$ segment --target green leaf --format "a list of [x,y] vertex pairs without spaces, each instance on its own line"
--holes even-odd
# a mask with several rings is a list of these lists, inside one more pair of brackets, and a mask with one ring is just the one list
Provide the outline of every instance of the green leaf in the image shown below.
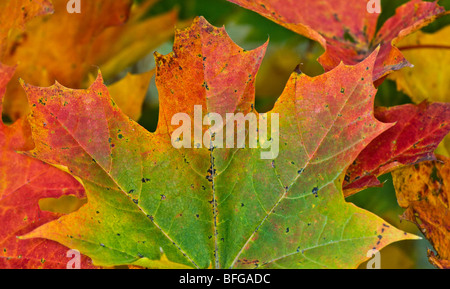
[[[97,266],[132,265],[153,267],[186,266],[197,268],[341,268],[356,267],[366,259],[368,250],[379,249],[392,242],[416,237],[398,230],[371,213],[345,202],[342,191],[343,173],[368,143],[392,125],[378,122],[373,115],[373,102],[376,91],[372,83],[372,72],[378,49],[366,60],[355,66],[340,65],[328,73],[314,78],[294,72],[271,113],[279,114],[278,128],[273,114],[269,115],[274,159],[261,159],[262,146],[268,140],[260,136],[257,148],[219,148],[211,147],[174,149],[170,136],[179,127],[170,125],[174,114],[183,113],[195,119],[195,104],[203,107],[202,116],[214,112],[223,117],[228,113],[254,113],[254,80],[268,43],[252,51],[245,51],[233,43],[224,30],[213,27],[202,18],[197,18],[189,29],[177,31],[173,53],[165,56],[157,54],[157,84],[160,96],[160,116],[156,133],[150,133],[124,115],[112,101],[100,75],[88,90],[72,90],[56,84],[48,89],[24,85],[33,112],[30,120],[36,147],[30,154],[46,162],[65,167],[82,181],[86,189],[88,201],[80,210],[41,227],[28,234],[24,238],[45,238],[57,241],[92,258]],[[279,153],[274,144],[279,135]],[[209,128],[202,126],[202,133]]]

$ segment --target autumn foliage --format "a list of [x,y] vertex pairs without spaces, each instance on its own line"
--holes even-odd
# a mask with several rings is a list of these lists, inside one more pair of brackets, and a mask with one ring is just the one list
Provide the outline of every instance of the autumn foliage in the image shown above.
[[[4,117],[0,124],[0,268],[66,268],[70,249],[81,251],[81,268],[113,268],[119,266],[154,268],[356,268],[367,259],[369,250],[380,250],[397,241],[418,239],[417,235],[400,230],[379,216],[346,200],[368,188],[381,187],[380,176],[391,172],[399,206],[405,209],[402,218],[415,223],[433,247],[428,252],[429,261],[438,268],[450,268],[450,190],[449,146],[450,108],[445,64],[450,61],[447,27],[431,35],[419,30],[447,13],[437,2],[411,0],[402,5],[383,23],[378,23],[379,14],[368,12],[366,0],[325,1],[228,0],[244,9],[249,9],[292,31],[320,44],[324,51],[318,60],[325,72],[313,77],[301,72],[301,64],[292,72],[269,114],[279,114],[279,127],[270,133],[279,135],[279,153],[275,159],[260,159],[261,148],[174,148],[170,136],[177,127],[170,123],[174,115],[181,113],[194,119],[194,106],[203,106],[202,117],[214,112],[221,116],[231,113],[263,115],[255,108],[257,75],[271,40],[252,50],[243,49],[232,41],[224,28],[217,28],[200,16],[188,21],[179,20],[176,9],[156,15],[148,15],[157,1],[83,1],[83,13],[68,14],[65,0],[7,0],[0,2],[0,109]],[[150,82],[154,75],[158,93],[159,115],[156,129],[153,133],[138,123]],[[379,88],[386,79],[395,81],[398,88],[411,98],[411,103],[387,107],[374,106]],[[123,73],[173,36],[173,52],[166,55],[155,52],[155,69],[140,73]],[[442,59],[427,61],[431,49],[437,49]],[[436,74],[428,81],[421,81],[428,72]],[[266,141],[255,136],[257,144]]]

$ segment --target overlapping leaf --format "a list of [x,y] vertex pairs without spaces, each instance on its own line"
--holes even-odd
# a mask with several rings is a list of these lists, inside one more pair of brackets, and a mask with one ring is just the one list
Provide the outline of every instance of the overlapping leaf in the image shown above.
[[[396,80],[397,88],[409,95],[415,103],[419,103],[424,100],[432,102],[450,102],[450,94],[448,93],[450,86],[448,79],[447,72],[450,65],[450,25],[434,33],[430,34],[419,31],[407,37],[398,43],[398,45],[402,52],[414,66],[414,68],[407,68],[390,75],[390,79]],[[437,153],[450,157],[450,136],[445,138],[443,143],[438,148]]]
[[434,152],[442,140],[450,132],[450,104],[444,103],[432,103],[424,102],[417,106],[410,104],[388,108],[380,108],[376,110],[375,115],[379,121],[397,124],[379,136],[366,147],[347,171],[344,183],[345,195],[347,196],[359,191],[367,187],[377,186],[381,185],[376,177],[394,170],[400,166],[413,164],[424,161],[435,160]]
[[[33,145],[30,135],[30,129],[27,122],[23,120],[19,120],[10,127],[0,123],[0,220],[1,224],[0,231],[0,268],[65,268],[68,261],[67,254],[67,248],[55,242],[41,239],[25,240],[19,240],[18,237],[48,222],[58,218],[62,215],[43,211],[39,207],[39,200],[45,198],[57,198],[70,195],[77,197],[84,197],[84,189],[72,176],[49,165],[16,152],[18,150],[31,149]],[[0,64],[0,104],[3,97],[7,83],[14,73],[14,68],[5,66]],[[84,256],[82,262],[82,268],[93,268],[92,263]]]
[[[56,80],[65,85],[76,88],[84,87],[88,79],[88,75],[94,66],[101,67],[103,72],[109,79],[149,53],[171,35],[177,18],[175,12],[168,13],[147,19],[142,18],[148,9],[156,1],[148,1],[143,6],[133,5],[133,0],[99,1],[86,1],[82,6],[82,13],[69,14],[66,9],[67,0],[54,0],[54,14],[37,18],[27,24],[25,30],[14,30],[7,39],[7,49],[2,62],[11,65],[17,65],[17,70],[15,78],[22,78],[35,85],[46,86],[51,85]],[[9,85],[4,108],[5,112],[14,120],[24,115],[28,110],[26,97],[22,89],[15,81]],[[148,39],[147,35],[154,35]]]
[[355,267],[365,259],[368,250],[381,248],[392,242],[413,237],[392,227],[376,216],[345,201],[342,190],[343,173],[360,152],[377,136],[393,125],[380,123],[373,117],[373,99],[376,91],[372,84],[372,71],[378,50],[360,64],[353,66],[340,65],[329,73],[313,78],[297,73],[292,74],[285,90],[272,111],[280,116],[279,132],[280,140],[279,156],[273,160],[260,159],[261,149],[225,149],[206,147],[176,150],[171,143],[171,133],[177,128],[170,125],[173,114],[184,113],[194,119],[194,105],[203,105],[203,115],[213,112],[221,114],[253,111],[255,77],[267,45],[247,52],[234,44],[223,29],[217,29],[199,17],[189,29],[177,32],[173,52],[167,56],[157,55],[157,83],[160,96],[160,119],[155,133],[150,133],[128,118],[112,102],[100,75],[88,90],[72,90],[57,84],[45,89],[24,84],[32,110],[31,124],[36,147],[31,154],[37,158],[56,165],[66,166],[71,173],[82,179],[87,192],[88,203],[78,211],[47,224],[28,234],[24,238],[44,237],[79,250],[92,258],[97,265],[113,265],[128,264],[152,267],[183,266],[206,268],[278,268]]
[[437,161],[423,163],[398,170],[392,173],[398,200],[400,206],[406,209],[403,218],[415,223],[435,248],[437,255],[429,250],[429,256],[430,262],[439,268],[450,268],[450,213],[449,209],[450,203],[450,159],[440,155]]
[[381,46],[374,69],[373,80],[376,81],[392,71],[410,65],[398,49],[394,45],[405,36],[431,22],[438,16],[443,14],[446,10],[435,3],[418,0],[412,0],[398,8],[394,16],[387,20],[378,32],[375,31],[379,14],[368,12],[367,7],[368,1],[355,0],[341,1],[311,0],[307,1],[271,0],[228,0],[243,7],[254,11],[293,31],[319,42],[326,51],[318,60],[327,71],[335,67],[342,61],[346,64],[354,64],[358,63],[370,55],[376,47]]
[[415,103],[419,103],[425,100],[432,102],[450,102],[450,97],[448,93],[450,86],[447,77],[447,71],[450,64],[450,26],[448,26],[434,33],[427,33],[418,31],[399,42],[398,45],[402,52],[414,66],[413,68],[406,68],[390,75],[389,78],[395,80],[397,84],[397,88],[410,96]]

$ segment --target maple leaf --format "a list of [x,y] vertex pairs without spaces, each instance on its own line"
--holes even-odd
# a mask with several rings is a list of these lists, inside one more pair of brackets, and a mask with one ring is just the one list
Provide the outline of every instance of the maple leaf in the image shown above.
[[[154,17],[143,19],[143,15],[155,1],[149,1],[143,5],[133,4],[133,0],[99,1],[86,1],[83,5],[83,14],[69,14],[66,9],[67,0],[54,0],[54,14],[37,18],[27,24],[24,31],[14,31],[7,40],[7,50],[2,61],[10,65],[17,65],[16,79],[21,78],[35,85],[44,86],[50,85],[57,80],[64,85],[76,88],[87,87],[89,73],[94,66],[101,67],[104,75],[110,79],[140,59],[166,40],[172,35],[177,16],[175,11],[167,13]],[[23,90],[17,82],[11,82],[8,87],[8,93],[5,98],[4,112],[14,121],[28,112],[28,105]]]
[[449,41],[450,31],[450,25],[434,33],[427,33],[418,31],[406,37],[398,43],[398,47],[414,66],[413,68],[406,68],[390,75],[389,78],[395,80],[398,90],[402,91],[408,95],[415,103],[419,103],[425,100],[432,102],[449,102],[450,98],[448,94],[448,82],[445,77],[442,77],[450,64],[450,45]]
[[305,36],[320,43],[326,51],[318,60],[326,71],[336,67],[341,61],[350,65],[358,63],[370,55],[376,47],[381,46],[374,69],[373,78],[375,82],[390,72],[410,65],[403,55],[394,45],[404,37],[409,34],[432,22],[435,18],[445,13],[445,9],[434,2],[426,2],[419,0],[412,0],[397,9],[395,15],[386,21],[377,33],[376,30],[377,22],[379,14],[367,12],[368,1],[354,0],[341,1],[311,0],[307,1],[271,0],[227,0],[256,12],[269,19],[295,32]]
[[348,196],[368,187],[381,186],[377,178],[383,174],[388,173],[402,166],[414,164],[425,161],[436,160],[434,152],[442,140],[450,132],[450,104],[444,103],[432,103],[424,102],[419,105],[414,105],[410,104],[388,108],[378,108],[375,112],[375,117],[382,122],[391,123],[396,123],[396,125],[380,135],[373,141],[361,152],[352,165],[348,168],[344,182],[345,195]]
[[30,120],[36,147],[29,153],[42,161],[65,167],[82,181],[89,201],[78,211],[46,224],[23,237],[51,239],[71,248],[75,248],[92,258],[96,265],[134,265],[151,267],[244,268],[253,267],[268,268],[355,267],[365,259],[369,249],[380,249],[390,243],[416,237],[398,230],[373,214],[345,201],[342,191],[343,172],[370,141],[393,125],[380,123],[373,115],[373,103],[376,90],[372,83],[372,70],[378,50],[357,66],[340,65],[329,73],[313,78],[294,72],[272,112],[281,114],[279,132],[281,146],[278,158],[272,160],[260,159],[261,149],[239,148],[231,149],[206,147],[195,149],[175,149],[171,143],[171,134],[176,128],[169,125],[174,114],[182,112],[194,117],[194,105],[203,105],[203,115],[212,112],[219,114],[257,112],[253,109],[255,77],[268,43],[252,51],[246,51],[234,44],[223,29],[213,27],[203,18],[197,18],[189,29],[176,32],[174,52],[164,56],[157,54],[157,84],[160,95],[160,116],[156,133],[150,133],[124,115],[112,101],[100,75],[87,90],[73,90],[56,84],[46,89],[23,84],[29,98],[32,112]]
[[[81,198],[85,196],[83,187],[70,175],[42,162],[16,152],[18,150],[24,150],[33,148],[30,129],[26,120],[19,120],[11,126],[7,126],[0,122],[0,219],[2,225],[0,229],[0,268],[65,268],[68,261],[67,254],[67,248],[53,241],[40,239],[26,240],[20,240],[16,238],[50,221],[58,219],[61,215],[43,211],[39,207],[39,200],[43,198],[57,198],[70,195]],[[6,89],[6,85],[14,73],[15,68],[0,64],[0,112],[1,110],[1,102]],[[87,257],[82,257],[81,263],[84,268],[93,268],[92,263]]]
[[[449,86],[447,77],[445,77],[447,69],[450,65],[450,44],[448,40],[450,35],[450,25],[434,33],[430,34],[419,31],[407,37],[398,43],[398,47],[414,66],[414,68],[406,68],[390,75],[389,78],[393,80],[397,83],[397,89],[402,91],[408,95],[415,103],[419,103],[425,100],[432,102],[450,102],[450,98],[448,92]],[[447,136],[442,144],[437,149],[436,153],[450,157],[450,136]]]
[[437,257],[433,252],[429,251],[429,259],[432,264],[439,268],[450,268],[450,214],[449,210],[450,190],[450,159],[443,156],[438,156],[438,160],[419,164],[394,171],[392,174],[398,201],[400,206],[406,209],[403,218],[416,224],[433,246],[438,254]]

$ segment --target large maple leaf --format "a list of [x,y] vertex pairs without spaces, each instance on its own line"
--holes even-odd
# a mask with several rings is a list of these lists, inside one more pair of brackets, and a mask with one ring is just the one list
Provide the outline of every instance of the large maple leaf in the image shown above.
[[[0,220],[1,224],[0,231],[0,268],[65,268],[70,260],[67,256],[67,248],[53,241],[41,239],[25,240],[19,240],[18,237],[50,221],[58,219],[62,215],[44,211],[39,208],[39,201],[44,198],[58,198],[69,195],[81,198],[85,196],[84,189],[72,176],[50,165],[16,152],[16,150],[24,150],[33,148],[30,129],[26,120],[19,120],[9,127],[0,122]],[[14,73],[14,67],[10,67],[0,64],[0,113],[2,100],[6,89],[6,85]],[[81,261],[82,268],[92,268],[92,262],[84,256]]]
[[[133,0],[95,1],[85,1],[82,6],[82,13],[68,14],[66,6],[67,0],[53,0],[54,14],[36,18],[26,24],[24,30],[13,30],[5,41],[6,52],[1,62],[10,65],[17,65],[16,78],[22,78],[35,85],[44,86],[50,85],[56,81],[73,88],[85,88],[89,78],[89,72],[96,66],[101,68],[105,76],[109,80],[140,59],[166,40],[172,35],[177,16],[175,11],[148,18],[143,16],[156,1],[148,1],[143,5],[133,4]],[[13,120],[25,115],[29,109],[23,90],[17,82],[11,82],[8,87],[8,92],[5,98],[4,112]],[[2,14],[7,14],[7,10],[2,10]]]
[[[340,65],[326,74],[313,78],[297,72],[293,73],[283,93],[271,113],[279,113],[279,129],[271,130],[272,141],[279,132],[279,155],[274,160],[260,158],[264,149],[203,147],[174,149],[171,136],[176,127],[170,125],[172,117],[178,112],[194,118],[196,104],[203,107],[202,117],[212,112],[223,116],[227,113],[254,113],[254,81],[267,44],[252,51],[246,51],[234,44],[223,29],[214,28],[202,18],[197,18],[189,29],[177,31],[173,52],[165,56],[157,54],[157,84],[160,95],[160,116],[156,133],[150,133],[124,115],[111,100],[101,76],[86,90],[71,90],[57,83],[46,89],[24,84],[32,110],[30,120],[36,147],[29,154],[43,161],[64,167],[83,182],[89,202],[78,211],[46,224],[28,234],[23,238],[47,238],[76,249],[92,258],[95,264],[105,266],[129,264],[151,267],[184,266],[203,268],[324,268],[355,267],[366,259],[368,250],[379,249],[392,242],[415,237],[398,230],[373,214],[345,201],[342,190],[343,173],[365,146],[393,124],[383,124],[373,116],[373,102],[376,91],[372,82],[372,71],[378,51],[356,66]],[[260,145],[268,141],[260,138]]]
[[342,61],[346,64],[354,64],[358,63],[370,55],[376,47],[381,46],[376,62],[373,75],[373,81],[378,80],[390,72],[411,65],[394,45],[404,37],[410,33],[417,30],[431,22],[446,11],[435,2],[427,2],[419,0],[412,0],[397,9],[395,15],[386,21],[377,33],[376,30],[377,22],[379,14],[369,12],[367,7],[369,1],[357,0],[336,1],[318,0],[299,1],[283,0],[228,0],[245,8],[252,10],[297,33],[319,42],[326,51],[318,60],[327,71],[335,67]]

